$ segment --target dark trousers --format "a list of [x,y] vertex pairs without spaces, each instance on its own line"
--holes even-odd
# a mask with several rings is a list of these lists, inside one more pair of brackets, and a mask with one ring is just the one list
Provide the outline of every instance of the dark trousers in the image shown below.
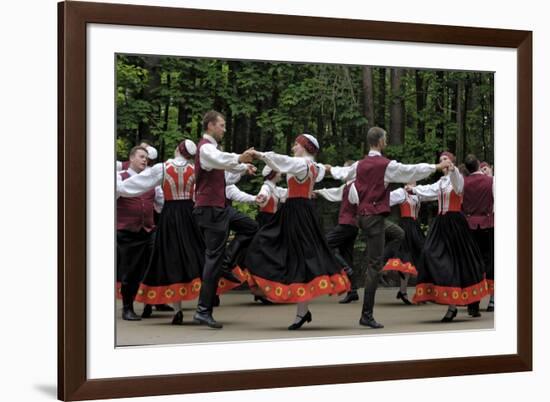
[[484,271],[487,279],[494,280],[494,228],[487,228],[485,229],[481,229],[471,230],[472,235],[480,250],[483,259],[484,265]]
[[328,244],[331,249],[335,250],[335,256],[339,264],[343,266],[347,266],[353,269],[353,273],[350,279],[351,283],[351,290],[357,290],[357,285],[359,272],[353,268],[353,257],[354,245],[358,232],[358,226],[346,224],[338,224],[326,234],[326,239]]
[[375,295],[380,277],[380,273],[384,264],[384,249],[387,241],[388,247],[397,247],[399,243],[403,240],[405,233],[399,226],[386,219],[383,215],[370,215],[366,216],[359,216],[358,222],[359,226],[364,232],[366,243],[366,261],[367,267],[363,306],[363,314],[372,317],[375,299]]
[[[230,265],[234,262],[240,250],[249,244],[258,228],[258,223],[231,207],[222,208],[214,207],[196,207],[193,212],[194,217],[203,237],[205,244],[205,261],[202,276],[202,282],[197,311],[203,313],[212,313],[214,300],[216,294],[217,284],[224,261]],[[235,231],[235,237],[226,249],[226,244],[230,231]]]
[[147,232],[143,230],[139,232],[132,232],[124,230],[117,230],[117,277],[121,284],[121,292],[124,309],[131,308],[135,297],[149,265],[151,259],[154,243],[154,232]]

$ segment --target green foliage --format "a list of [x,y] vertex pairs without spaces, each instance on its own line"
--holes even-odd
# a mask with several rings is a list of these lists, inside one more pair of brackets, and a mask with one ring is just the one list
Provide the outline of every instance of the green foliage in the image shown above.
[[[482,159],[493,162],[493,96],[494,78],[492,73],[414,70],[405,70],[398,90],[391,92],[391,68],[373,68],[373,96],[376,122],[368,122],[366,117],[363,67],[322,64],[299,64],[152,56],[148,57],[119,55],[116,60],[117,156],[124,161],[132,145],[147,139],[159,150],[161,160],[169,158],[180,141],[186,137],[196,141],[200,138],[202,116],[207,110],[214,109],[226,115],[227,127],[223,146],[229,151],[238,152],[254,145],[257,149],[288,153],[296,136],[304,131],[315,135],[321,145],[318,161],[338,165],[349,159],[358,160],[366,153],[365,136],[368,128],[375,123],[387,129],[391,120],[390,107],[394,98],[403,99],[405,124],[404,144],[389,146],[385,152],[388,157],[407,163],[434,162],[438,152],[448,149],[454,152],[459,139],[464,145],[464,153],[475,153]],[[257,193],[262,180],[259,176],[238,184],[245,192]],[[457,116],[458,99],[464,107],[464,124],[459,128]],[[252,205],[238,205],[239,209],[254,216],[257,207]]]

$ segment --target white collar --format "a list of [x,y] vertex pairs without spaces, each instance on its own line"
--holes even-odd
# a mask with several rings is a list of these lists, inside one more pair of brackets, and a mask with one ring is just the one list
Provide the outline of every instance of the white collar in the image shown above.
[[368,156],[380,156],[382,155],[381,152],[374,150],[370,150],[368,154]]
[[480,175],[478,174],[484,175],[484,173],[482,171],[478,170],[478,171],[471,173],[471,175],[477,174]]
[[203,138],[207,140],[215,146],[217,147],[218,145],[217,141],[209,134],[205,133],[203,134]]
[[186,159],[181,156],[177,156],[174,158],[169,160],[169,161],[178,166],[184,166],[189,163]]
[[133,176],[139,174],[136,171],[129,167],[128,168],[126,171],[129,175],[129,176]]

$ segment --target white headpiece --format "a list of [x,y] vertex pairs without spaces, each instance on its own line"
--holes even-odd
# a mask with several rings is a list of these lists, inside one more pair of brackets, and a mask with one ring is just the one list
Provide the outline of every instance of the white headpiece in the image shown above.
[[265,177],[269,175],[272,171],[272,169],[268,166],[267,165],[265,166],[264,167],[262,171],[262,176]]
[[144,148],[147,150],[148,154],[148,159],[153,160],[154,160],[158,157],[158,153],[156,149],[153,147],[149,145]]

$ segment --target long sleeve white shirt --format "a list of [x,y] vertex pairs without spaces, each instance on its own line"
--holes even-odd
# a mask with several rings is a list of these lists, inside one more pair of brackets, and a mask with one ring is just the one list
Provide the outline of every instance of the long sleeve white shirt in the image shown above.
[[454,190],[458,195],[462,194],[464,186],[464,179],[456,167],[446,175],[441,177],[437,182],[427,185],[421,185],[413,187],[413,193],[419,196],[421,201],[433,201],[437,200],[440,193],[441,192]]
[[321,196],[327,200],[331,202],[341,202],[343,198],[343,193],[345,186],[345,184],[340,185],[342,186],[330,188],[325,188],[314,190],[315,193]]
[[226,186],[225,190],[226,198],[230,200],[239,202],[248,203],[255,203],[256,197],[240,190],[235,184]]
[[266,205],[269,201],[272,195],[280,202],[285,202],[288,194],[288,189],[284,188],[278,186],[270,180],[265,180],[261,188],[257,195],[262,195],[265,197],[265,201],[259,205],[262,207]]
[[[139,174],[132,169],[130,167],[127,171],[130,177],[125,180],[122,179],[121,174],[123,172],[117,172],[116,193],[116,198],[123,197],[134,197],[139,196],[150,190],[154,188],[155,192],[154,207],[157,212],[161,212],[164,202],[164,195],[161,187],[156,184],[149,187],[145,189],[138,189],[139,184],[130,184],[130,191],[127,191],[125,187],[125,183],[130,180],[134,180],[137,179],[137,183],[140,183],[140,179],[138,179],[142,174],[149,175],[153,168],[150,168],[145,170]],[[162,165],[161,163],[156,165]]]
[[200,154],[200,161],[202,169],[209,171],[216,169],[229,171],[233,173],[244,173],[248,169],[246,164],[239,163],[238,159],[240,155],[239,154],[220,151],[217,147],[218,145],[215,139],[207,133],[203,134],[203,138],[210,142],[202,145],[198,151]]
[[261,159],[274,171],[297,177],[297,179],[302,180],[308,175],[308,163],[314,163],[318,169],[318,175],[315,182],[319,182],[324,178],[325,172],[324,165],[315,162],[312,156],[294,157],[278,154],[269,150],[269,152],[259,153]]
[[[408,183],[414,181],[421,180],[427,177],[436,171],[435,164],[420,163],[418,164],[403,164],[393,160],[389,162],[386,168],[384,176],[384,181],[386,188],[389,183]],[[348,181],[356,179],[356,172],[359,161],[347,167],[331,167],[331,174],[333,178]],[[368,155],[371,156],[381,156],[381,153],[377,151],[370,151]]]

